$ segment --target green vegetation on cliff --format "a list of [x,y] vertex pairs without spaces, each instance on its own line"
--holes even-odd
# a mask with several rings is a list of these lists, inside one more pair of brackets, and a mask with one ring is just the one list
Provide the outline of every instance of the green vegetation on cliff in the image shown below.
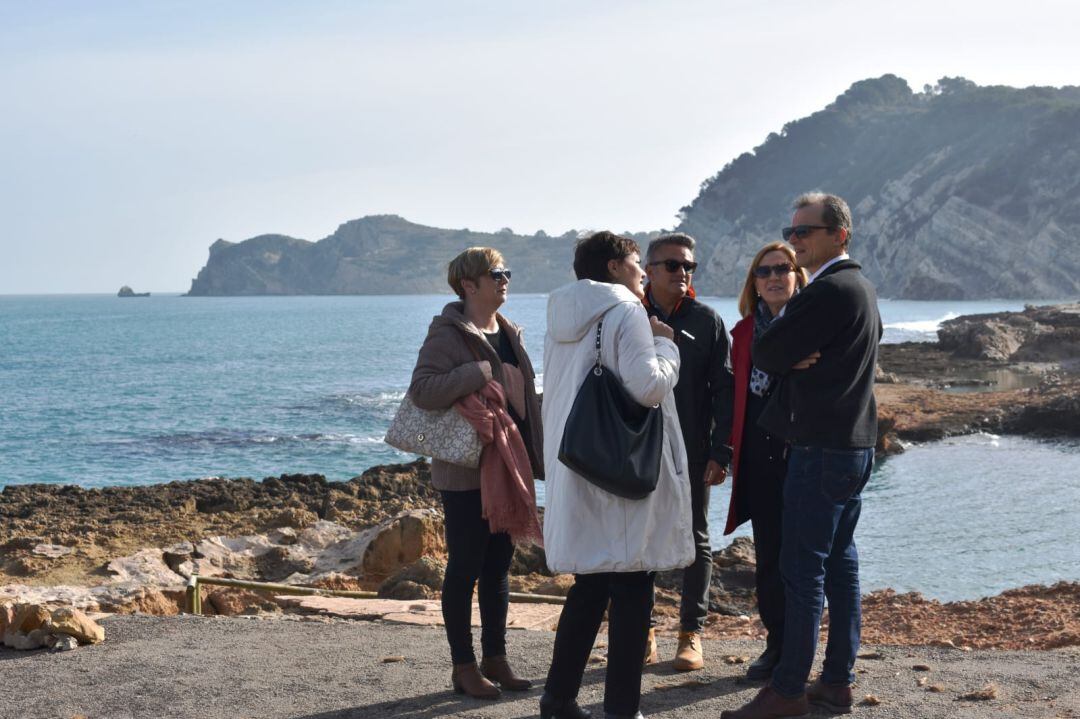
[[981,87],[961,78],[946,78],[914,94],[903,79],[889,75],[856,83],[822,111],[788,124],[752,152],[741,155],[703,184],[699,196],[683,210],[681,228],[700,240],[699,258],[708,262],[698,282],[707,293],[736,294],[752,255],[766,242],[779,238],[779,228],[790,221],[792,200],[803,191],[817,189],[842,195],[853,208],[854,230],[851,254],[861,262],[882,296],[915,299],[1060,298],[1080,295],[1080,101],[1080,89]]

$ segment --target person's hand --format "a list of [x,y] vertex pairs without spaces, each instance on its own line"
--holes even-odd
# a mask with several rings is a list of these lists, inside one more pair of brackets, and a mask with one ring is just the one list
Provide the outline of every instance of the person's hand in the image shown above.
[[704,478],[704,482],[706,486],[715,486],[720,485],[726,480],[727,468],[721,465],[715,460],[709,460],[705,469]]
[[791,369],[794,370],[801,370],[806,369],[815,364],[822,354],[818,351],[815,351],[802,360],[793,365]]
[[658,319],[654,316],[650,316],[650,323],[652,331],[654,337],[664,337],[670,340],[674,340],[674,332],[671,327]]

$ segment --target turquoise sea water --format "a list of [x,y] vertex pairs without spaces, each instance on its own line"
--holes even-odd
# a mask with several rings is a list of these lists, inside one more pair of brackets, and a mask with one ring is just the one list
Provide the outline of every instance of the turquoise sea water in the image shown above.
[[[428,323],[449,298],[443,296],[196,298],[165,296],[126,299],[91,294],[87,296],[0,296],[0,485],[35,482],[96,486],[143,484],[210,476],[262,477],[284,473],[321,473],[334,480],[348,479],[375,464],[412,459],[382,444],[382,435],[404,391]],[[1079,492],[1061,479],[1080,476],[1080,451],[1072,444],[1050,444],[1012,438],[970,438],[916,449],[880,464],[870,485],[860,535],[868,585],[920,590],[940,597],[975,596],[1030,582],[1080,578]],[[940,320],[961,314],[1021,309],[1024,302],[881,302],[887,342],[931,339]],[[527,345],[541,374],[546,296],[518,294],[507,303],[506,314],[525,327]],[[1040,508],[1064,513],[1057,529],[1025,527],[1022,517],[1003,522],[1023,507],[1025,516],[1046,518]],[[728,500],[725,487],[712,500],[715,545],[727,543],[718,535]],[[734,299],[707,298],[731,326],[737,318]],[[965,565],[933,561],[944,547]],[[1035,539],[1046,544],[1041,551],[1030,545]]]

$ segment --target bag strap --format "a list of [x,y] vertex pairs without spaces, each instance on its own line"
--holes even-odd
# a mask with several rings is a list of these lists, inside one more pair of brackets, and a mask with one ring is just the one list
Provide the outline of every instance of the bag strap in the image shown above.
[[597,375],[602,374],[601,353],[601,333],[603,320],[602,317],[597,326],[595,342],[596,358],[592,372]]

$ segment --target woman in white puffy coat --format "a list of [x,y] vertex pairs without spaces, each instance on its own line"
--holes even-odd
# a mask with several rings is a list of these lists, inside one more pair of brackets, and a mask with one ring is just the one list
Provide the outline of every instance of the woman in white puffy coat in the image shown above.
[[[578,281],[552,292],[548,303],[542,415],[544,429],[545,499],[544,536],[548,567],[554,572],[576,574],[560,619],[540,713],[546,719],[582,719],[590,715],[575,703],[582,676],[605,610],[610,600],[608,654],[604,707],[607,717],[639,717],[641,674],[652,603],[653,572],[689,566],[694,556],[686,454],[672,392],[678,380],[679,354],[669,326],[648,317],[641,301],[643,276],[637,244],[605,230],[579,241],[575,251],[574,268]],[[642,500],[620,498],[593,485],[557,460],[566,421],[579,388],[595,360],[595,332],[602,318],[601,356],[603,364],[615,374],[632,397],[644,406],[662,406],[664,437],[660,474],[656,490]]]

